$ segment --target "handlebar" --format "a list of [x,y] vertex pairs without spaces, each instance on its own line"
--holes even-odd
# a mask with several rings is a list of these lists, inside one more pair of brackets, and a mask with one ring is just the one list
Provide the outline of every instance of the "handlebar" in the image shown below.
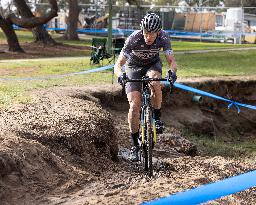
[[125,81],[125,83],[130,82],[144,82],[159,81],[168,81],[168,79],[164,78],[149,78],[135,79],[128,79],[128,77]]
[[[173,82],[168,80],[167,78],[151,78],[147,77],[147,76],[140,79],[129,79],[126,75],[126,79],[123,81],[122,88],[122,95],[126,94],[125,93],[125,84],[128,82],[145,82],[160,81],[166,81],[170,83],[170,85],[167,85],[171,91],[172,93]],[[165,83],[165,88],[166,86],[166,85]]]

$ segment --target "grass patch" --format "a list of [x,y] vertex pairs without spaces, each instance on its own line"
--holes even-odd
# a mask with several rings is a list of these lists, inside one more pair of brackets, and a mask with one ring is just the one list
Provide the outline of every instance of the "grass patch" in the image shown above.
[[[249,51],[240,51],[218,52],[198,54],[191,54],[177,55],[176,58],[178,66],[178,76],[183,77],[188,77],[207,76],[211,77],[215,76],[248,75],[255,75],[255,65],[254,60],[256,53],[256,51],[253,50]],[[0,73],[1,77],[30,77],[39,76],[56,75],[70,73],[94,68],[95,66],[90,65],[89,58],[78,58],[74,59],[70,58],[66,58],[62,59],[54,60],[50,60],[22,61],[11,61],[5,62],[0,64]],[[164,73],[166,70],[167,64],[163,58],[164,68]]]
[[[33,37],[32,32],[28,31],[16,31],[16,33],[18,37],[20,43],[28,42],[32,42],[33,41]],[[0,42],[1,44],[6,43],[7,43],[6,38],[3,32],[1,30],[0,32]]]
[[[99,84],[101,83],[106,84],[106,83],[110,84],[112,81],[112,71],[107,70],[107,71],[95,73],[92,73],[84,75],[74,75],[66,77],[55,78],[39,80],[38,79],[32,80],[12,80],[0,81],[0,106],[4,107],[9,106],[16,103],[26,103],[30,102],[31,98],[29,92],[35,90],[48,88],[58,86],[83,86],[88,85],[92,86],[95,84]],[[55,75],[62,73],[64,71],[56,69],[51,70],[53,71],[47,71],[48,75],[52,72]],[[42,75],[38,75],[34,73],[34,77],[43,77],[47,76],[46,74]],[[22,75],[18,77],[25,77]],[[116,83],[116,77],[115,80]],[[83,70],[85,69],[80,69]]]
[[57,42],[65,43],[66,44],[71,45],[86,46],[91,46],[91,42],[92,42],[91,38],[86,37],[82,38],[81,37],[79,41],[75,40],[68,40],[64,39],[63,35],[58,34],[54,34],[53,37]]
[[[178,76],[181,77],[206,76],[212,76],[212,77],[228,75],[241,75],[245,76],[251,75],[255,75],[255,65],[254,60],[256,53],[256,51],[252,50],[251,51],[229,52],[220,52],[197,54],[177,55],[176,57],[178,65]],[[55,60],[42,59],[33,61],[9,61],[0,63],[0,78],[11,79],[37,77],[43,77],[59,75],[82,71],[97,67],[90,65],[89,58],[83,58],[66,58]],[[58,79],[44,80],[38,80],[26,81],[22,80],[18,81],[2,81],[0,87],[5,86],[5,88],[2,92],[2,96],[6,95],[8,97],[2,97],[1,104],[8,104],[13,101],[23,102],[26,95],[25,92],[33,89],[50,87],[55,86],[69,86],[67,85],[76,86],[89,85],[104,83],[111,83],[112,79],[111,75],[111,71],[106,71],[104,72],[100,72],[83,75],[77,75]],[[164,65],[164,72],[165,74],[167,65],[163,59]]]
[[217,49],[234,48],[241,48],[252,47],[256,47],[255,44],[235,44],[219,43],[201,42],[194,42],[176,41],[172,41],[172,47],[174,51],[182,51],[199,50],[208,50]]
[[[72,59],[66,58],[60,61],[58,60],[44,60],[44,59],[37,61],[11,61],[4,63],[4,67],[2,69],[0,66],[0,70],[1,76],[12,77],[32,77],[39,76],[58,75],[75,72],[77,72],[91,68],[91,65],[89,63],[89,59],[84,58],[80,58]],[[1,74],[5,72],[5,75]]]
[[256,139],[244,139],[239,137],[235,137],[235,139],[232,137],[228,138],[229,140],[224,139],[220,137],[207,136],[203,135],[196,135],[190,134],[192,133],[187,130],[185,132],[184,130],[184,135],[195,144],[196,144],[199,150],[201,155],[206,156],[204,155],[211,156],[217,156],[215,155],[226,157],[232,157],[236,158],[243,157],[247,157],[256,156]]
[[[192,54],[176,55],[177,65],[178,63],[178,75],[182,77],[195,77],[206,76],[210,77],[219,76],[242,75],[255,75],[255,64],[253,59],[256,54],[256,50],[252,50],[248,51],[236,51],[216,52],[197,54]],[[164,67],[167,67],[167,65],[163,59]]]
[[[89,70],[94,68],[101,67],[101,65],[90,65],[90,61],[89,58],[81,57],[83,58],[66,58],[54,60],[44,59],[37,60],[15,61],[10,61],[0,64],[0,79],[3,78],[8,79],[15,78],[13,79],[19,78],[40,77],[55,76],[83,71]],[[98,80],[100,80],[111,77],[112,76],[107,76],[103,77],[108,73],[112,73],[108,71],[104,71],[100,72],[84,75],[85,76],[91,75],[89,76],[93,79],[89,79],[87,83],[94,82],[94,75],[97,80],[97,76],[104,76]],[[103,65],[107,65],[107,60],[105,60]]]
[[[239,51],[217,52],[198,54],[194,54],[176,55],[178,67],[178,76],[183,77],[210,76],[208,77],[239,75],[255,75],[255,62],[256,50],[251,50],[249,51]],[[36,77],[44,77],[64,74],[82,71],[97,67],[90,65],[89,58],[82,57],[84,58],[68,59],[70,58],[49,60],[50,59],[42,59],[34,61],[16,61],[0,62],[0,78],[10,79]],[[109,71],[90,74],[72,76],[58,79],[23,81],[25,80],[15,81],[0,81],[1,96],[1,100],[0,104],[9,104],[12,102],[22,102],[26,101],[26,92],[35,89],[56,86],[80,86],[90,84],[111,83],[112,79],[110,71]],[[226,44],[191,42],[173,42],[174,50],[188,50],[226,47],[249,46],[247,45],[236,45]],[[83,41],[65,41],[60,34],[53,34],[53,37],[66,43],[80,45],[81,43],[90,45],[90,39],[88,38]],[[21,41],[31,41],[33,40],[31,32],[23,31],[17,31]],[[69,52],[67,55],[71,56],[80,55],[80,54]],[[166,71],[167,65],[164,59],[163,59],[164,67],[164,74]],[[4,39],[2,31],[0,32],[0,39]],[[160,58],[164,58],[162,54]]]
[[26,90],[24,86],[17,86],[17,84],[14,86],[9,86],[9,84],[4,83],[1,83],[0,86],[0,106],[4,106],[9,105],[15,103],[26,103],[30,101],[30,96],[25,94]]

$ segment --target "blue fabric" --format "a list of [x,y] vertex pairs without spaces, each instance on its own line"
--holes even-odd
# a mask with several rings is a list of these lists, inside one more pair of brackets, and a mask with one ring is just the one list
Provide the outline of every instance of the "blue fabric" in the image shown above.
[[[256,106],[249,105],[233,101],[232,100],[221,97],[214,94],[209,93],[192,87],[182,84],[175,82],[174,85],[174,87],[180,88],[180,89],[188,91],[202,95],[219,100],[225,101],[229,103],[228,108],[229,109],[234,106],[235,106],[239,114],[240,110],[239,106],[245,107],[251,109],[256,110]],[[165,82],[163,83],[167,83],[169,82]]]
[[142,203],[144,205],[194,205],[213,200],[217,199],[221,197],[236,193],[256,186],[256,170],[250,172],[236,176],[223,180],[210,184],[199,186],[199,187],[182,192],[163,198],[158,199],[154,201]]
[[[245,104],[233,101],[232,100],[221,97],[214,94],[209,93],[192,87],[182,84],[176,82],[175,81],[174,86],[183,90],[184,90],[192,92],[209,97],[220,100],[225,101],[229,103],[228,108],[229,109],[234,106],[235,106],[238,111],[239,114],[240,110],[239,106],[245,107],[251,109],[256,110],[256,106]],[[114,67],[114,64],[110,65],[109,65],[102,67],[96,68],[88,70],[77,72],[66,74],[51,76],[39,77],[19,78],[0,78],[0,80],[7,81],[12,81],[17,80],[15,81],[24,80],[26,81],[31,80],[37,80],[52,79],[61,78],[69,76],[78,75],[96,72],[102,71],[106,70],[111,69]],[[169,84],[168,80],[164,82],[161,82],[165,84]]]

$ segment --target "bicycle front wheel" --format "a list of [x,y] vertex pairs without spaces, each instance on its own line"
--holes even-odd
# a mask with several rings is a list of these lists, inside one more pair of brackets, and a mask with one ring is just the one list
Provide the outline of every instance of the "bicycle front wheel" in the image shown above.
[[147,161],[148,173],[149,177],[153,176],[153,159],[152,161],[153,155],[153,136],[152,119],[152,111],[150,107],[148,107],[146,111],[147,113],[147,117],[146,121],[147,127],[146,133],[147,137]]

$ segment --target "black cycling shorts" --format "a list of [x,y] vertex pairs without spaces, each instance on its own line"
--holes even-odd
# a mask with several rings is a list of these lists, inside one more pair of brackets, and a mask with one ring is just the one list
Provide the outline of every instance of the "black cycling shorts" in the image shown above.
[[[127,74],[129,79],[140,79],[144,76],[150,71],[152,70],[160,72],[162,75],[162,63],[159,61],[155,63],[155,64],[147,66],[143,66],[131,65],[129,64],[127,65],[125,70]],[[129,92],[137,91],[141,92],[142,87],[142,83],[140,82],[130,82],[126,83],[126,94],[131,93]]]

